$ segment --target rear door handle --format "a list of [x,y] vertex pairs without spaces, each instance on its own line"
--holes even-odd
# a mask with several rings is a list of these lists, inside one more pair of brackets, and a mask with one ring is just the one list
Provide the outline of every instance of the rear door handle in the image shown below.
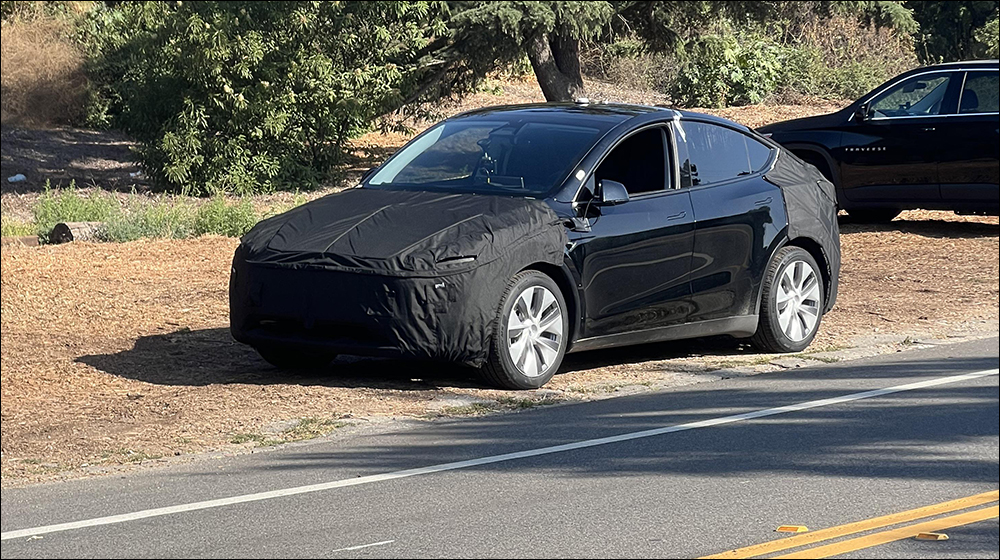
[[686,215],[686,211],[682,211],[676,214],[667,216],[667,220],[675,220],[684,218]]
[[772,197],[768,197],[762,200],[755,201],[755,206],[761,206],[772,203]]
[[921,129],[922,132],[932,132],[936,130],[936,127],[926,127]]

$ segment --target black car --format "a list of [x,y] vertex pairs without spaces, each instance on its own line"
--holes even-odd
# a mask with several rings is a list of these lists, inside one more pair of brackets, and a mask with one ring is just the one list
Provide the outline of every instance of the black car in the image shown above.
[[745,127],[711,116],[649,107],[582,103],[529,105],[485,109],[450,118],[419,135],[353,188],[312,202],[257,224],[241,241],[234,258],[230,287],[231,329],[235,338],[256,348],[266,360],[280,367],[322,367],[338,353],[443,360],[479,367],[489,382],[507,388],[539,388],[552,377],[567,352],[681,338],[726,334],[749,339],[766,352],[800,351],[810,343],[836,297],[840,252],[833,187],[813,167]]
[[774,140],[817,168],[836,185],[839,205],[858,221],[887,222],[906,209],[926,209],[949,210],[961,213],[997,215],[1000,210],[1000,124],[998,120],[998,61],[993,60],[944,64],[914,69],[888,81],[843,110],[832,114],[792,120],[761,127],[758,131]]

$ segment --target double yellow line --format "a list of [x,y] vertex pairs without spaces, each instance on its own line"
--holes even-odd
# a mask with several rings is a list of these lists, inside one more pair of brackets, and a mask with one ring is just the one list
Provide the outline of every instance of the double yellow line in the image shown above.
[[[854,534],[970,508],[1000,500],[1000,490],[981,494],[880,517],[869,519],[729,551],[703,558],[718,559],[750,558],[814,544]],[[810,548],[773,558],[825,558],[912,537],[923,532],[933,532],[995,518],[1000,514],[997,504],[993,506],[949,516],[825,545]]]

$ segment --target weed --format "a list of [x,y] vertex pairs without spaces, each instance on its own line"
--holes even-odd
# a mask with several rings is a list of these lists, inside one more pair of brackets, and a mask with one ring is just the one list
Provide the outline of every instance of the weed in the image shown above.
[[33,208],[34,219],[37,233],[45,239],[56,224],[62,222],[104,222],[121,213],[121,207],[115,196],[95,189],[86,196],[76,189],[75,181],[70,182],[69,188],[52,190],[48,179],[44,190]]
[[298,424],[293,427],[286,430],[282,433],[285,442],[297,441],[325,436],[337,429],[345,426],[347,423],[330,419],[308,418],[303,418]]
[[36,227],[34,223],[20,221],[9,218],[6,216],[0,216],[0,236],[5,237],[26,237],[37,233]]

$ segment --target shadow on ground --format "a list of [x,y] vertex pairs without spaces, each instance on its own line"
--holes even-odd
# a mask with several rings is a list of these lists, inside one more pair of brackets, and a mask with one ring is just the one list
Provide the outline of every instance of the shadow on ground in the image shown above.
[[[474,369],[444,363],[362,358],[341,356],[327,368],[315,370],[282,371],[268,364],[250,347],[233,341],[228,328],[195,330],[183,330],[139,338],[132,349],[115,353],[82,356],[75,360],[113,375],[159,385],[201,386],[215,384],[296,384],[351,388],[359,387],[404,390],[425,390],[429,387],[452,387],[487,388],[479,379]],[[613,365],[619,365],[703,355],[744,355],[753,353],[749,346],[729,337],[713,337],[570,354],[566,357],[559,373],[565,373]]]
[[997,237],[1000,232],[1000,225],[977,222],[966,222],[939,220],[902,220],[898,219],[884,224],[867,224],[854,222],[850,216],[838,216],[841,234],[873,232],[897,232],[934,238],[970,238]]

